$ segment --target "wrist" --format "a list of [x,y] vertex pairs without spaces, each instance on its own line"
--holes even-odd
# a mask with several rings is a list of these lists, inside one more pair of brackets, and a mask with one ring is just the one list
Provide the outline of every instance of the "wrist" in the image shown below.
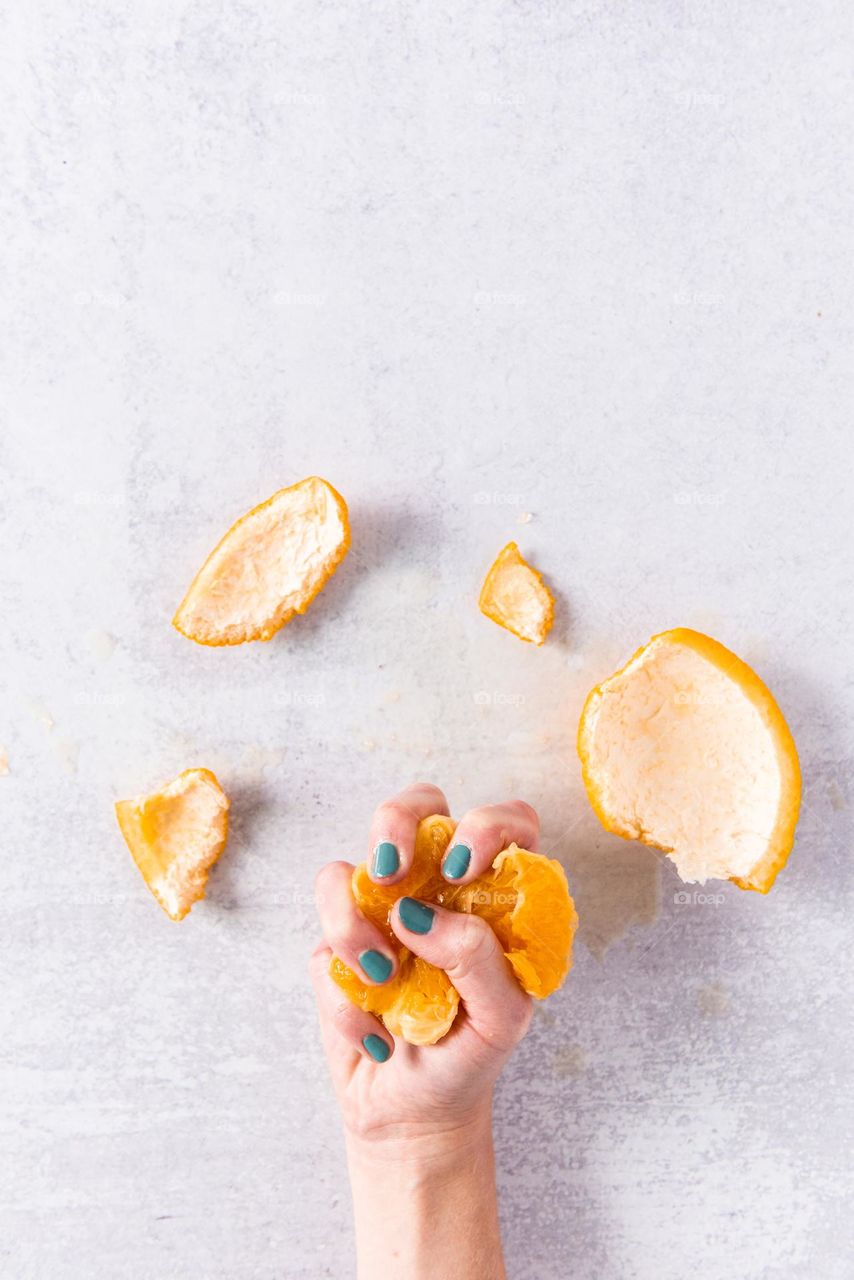
[[444,1280],[502,1280],[504,1273],[496,1202],[490,1104],[484,1106],[460,1119],[427,1126],[407,1124],[379,1132],[347,1134],[347,1148],[355,1215],[359,1280],[431,1280],[438,1275]]
[[491,1098],[487,1098],[477,1108],[459,1116],[452,1116],[442,1121],[402,1122],[372,1127],[366,1130],[346,1127],[346,1143],[348,1158],[353,1169],[417,1169],[426,1172],[434,1168],[443,1172],[456,1163],[465,1163],[492,1146],[492,1111]]

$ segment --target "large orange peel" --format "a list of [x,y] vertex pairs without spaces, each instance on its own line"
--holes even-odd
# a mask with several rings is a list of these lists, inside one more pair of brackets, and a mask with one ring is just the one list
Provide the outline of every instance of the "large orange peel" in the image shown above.
[[515,541],[511,541],[501,550],[487,573],[479,598],[479,608],[484,615],[524,641],[539,645],[543,643],[553,623],[554,611],[554,600],[540,574],[523,558]]
[[183,919],[196,901],[204,897],[209,871],[224,849],[227,840],[229,802],[215,775],[207,769],[195,768],[186,771],[151,794],[117,802],[115,808],[119,826],[132,855],[149,888],[165,912],[175,921]]
[[238,520],[218,543],[196,575],[172,622],[184,636],[208,646],[236,645],[251,640],[268,640],[296,614],[303,614],[334,573],[351,546],[347,505],[339,493],[322,478],[313,476],[279,491]]
[[571,966],[572,944],[578,920],[561,863],[512,845],[498,855],[489,871],[467,885],[452,885],[441,877],[441,863],[456,826],[449,817],[434,815],[418,825],[413,863],[405,879],[389,887],[371,881],[365,863],[355,868],[352,881],[353,896],[362,913],[383,931],[398,956],[399,968],[394,978],[379,986],[368,986],[336,956],[330,962],[330,975],[357,1006],[381,1017],[388,1031],[414,1045],[436,1044],[451,1028],[458,1012],[459,996],[446,974],[406,949],[390,928],[389,915],[398,898],[409,895],[453,910],[480,915],[492,926],[522,988],[540,1000],[560,988]]
[[704,883],[708,879],[730,879],[741,888],[767,893],[791,852],[800,804],[801,778],[796,748],[788,726],[771,693],[752,669],[715,639],[681,627],[652,637],[622,668],[590,692],[582,713],[577,740],[584,781],[593,808],[606,830],[665,851],[684,881]]

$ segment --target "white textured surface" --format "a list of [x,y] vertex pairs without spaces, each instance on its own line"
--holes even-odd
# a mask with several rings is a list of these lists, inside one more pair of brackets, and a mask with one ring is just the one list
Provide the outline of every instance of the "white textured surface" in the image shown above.
[[[2,40],[2,558],[2,779],[0,1272],[5,1280],[312,1280],[351,1276],[351,1232],[338,1122],[322,1068],[303,962],[314,936],[311,877],[330,855],[359,856],[373,803],[414,776],[444,783],[455,811],[514,792],[541,808],[546,842],[566,863],[583,922],[572,978],[540,1014],[502,1083],[497,1120],[503,1219],[512,1280],[773,1280],[849,1276],[850,1220],[842,1173],[849,1103],[851,696],[851,21],[841,0],[605,3],[147,3],[7,5]],[[796,852],[767,900],[723,885],[686,893],[654,856],[601,834],[582,796],[572,737],[584,692],[653,632],[678,623],[710,631],[757,667],[779,697],[802,753],[807,797]],[[327,476],[351,502],[355,550],[313,609],[270,644],[207,652],[181,638],[168,621],[198,564],[231,519],[279,487],[314,472]],[[143,886],[117,832],[111,803],[198,763],[216,769],[233,798],[234,837],[203,903],[178,927],[164,917]],[[558,590],[560,620],[543,651],[528,649],[478,615],[474,602],[486,564],[512,536]]]

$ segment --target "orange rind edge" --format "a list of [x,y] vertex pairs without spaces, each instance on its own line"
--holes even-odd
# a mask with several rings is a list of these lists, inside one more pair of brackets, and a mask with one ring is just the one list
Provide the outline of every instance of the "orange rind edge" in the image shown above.
[[[772,694],[758,675],[739,657],[713,638],[689,628],[675,628],[658,633],[638,649],[623,666],[591,690],[585,701],[579,723],[577,746],[585,788],[592,808],[606,830],[625,839],[631,839],[610,816],[602,804],[601,793],[589,764],[591,753],[591,713],[611,681],[620,677],[656,642],[680,643],[692,648],[716,666],[739,685],[761,716],[773,739],[781,773],[781,803],[766,852],[747,877],[729,877],[739,888],[767,894],[792,850],[801,801],[802,779],[797,749],[789,727]],[[645,839],[645,843],[668,854],[673,850]]]
[[[555,599],[541,573],[523,557],[516,540],[511,540],[499,551],[488,570],[479,595],[478,606],[482,614],[491,621],[514,635],[525,643],[532,643],[539,647],[543,644],[553,626],[554,618]],[[494,578],[500,570],[508,553],[516,557],[515,563],[523,565],[538,582],[548,600],[547,610],[543,619],[540,635],[537,639],[521,634],[514,626],[500,618],[486,606],[486,598]]]
[[[193,767],[183,771],[175,778],[146,794],[114,802],[114,810],[121,833],[146,886],[163,911],[171,920],[179,922],[185,918],[194,904],[204,898],[209,872],[226,847],[228,837],[230,801],[214,772],[204,767]],[[221,815],[222,834],[215,851],[207,857],[200,891],[177,913],[173,913],[150,881],[137,856],[136,845],[136,831],[128,820],[128,815],[146,800],[162,792],[188,775],[196,775],[217,790],[225,802]]]
[[[352,540],[348,506],[342,495],[323,477],[309,476],[294,484],[278,490],[268,498],[246,512],[228,528],[205,559],[193,578],[172,619],[172,624],[179,633],[196,643],[208,647],[229,647],[257,640],[268,641],[295,616],[304,614],[317,595],[326,587],[350,549]],[[233,639],[203,639],[182,627],[180,620],[181,614],[191,597],[197,581],[207,565],[238,527],[278,499],[282,493],[295,489],[311,480],[316,480],[325,486],[332,496],[344,527],[344,537],[326,572],[316,587],[299,606],[286,613],[270,630],[263,633],[255,632]]]

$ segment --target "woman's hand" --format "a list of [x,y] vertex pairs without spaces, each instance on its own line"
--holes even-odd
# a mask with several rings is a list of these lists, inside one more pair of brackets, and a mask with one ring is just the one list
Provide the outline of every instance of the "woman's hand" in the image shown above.
[[[372,985],[392,978],[397,962],[385,936],[357,909],[350,887],[353,865],[338,861],[323,868],[316,881],[324,939],[312,956],[311,968],[318,999],[323,1040],[347,1134],[359,1240],[360,1277],[416,1280],[432,1266],[431,1275],[489,1280],[503,1275],[495,1207],[491,1136],[491,1091],[501,1068],[529,1025],[532,1001],[520,988],[492,930],[481,918],[401,898],[389,917],[393,932],[410,951],[447,972],[462,1002],[451,1031],[437,1045],[419,1048],[394,1040],[378,1018],[355,1007],[328,976],[333,952]],[[459,824],[443,864],[443,876],[456,885],[478,877],[511,841],[536,851],[539,819],[528,805],[517,801],[470,811]],[[432,785],[419,783],[379,807],[372,822],[370,876],[389,886],[403,879],[412,862],[416,829],[421,818],[448,811],[444,795]],[[396,1221],[388,1197],[404,1208],[405,1221]],[[444,1258],[439,1237],[454,1241],[452,1253]],[[448,1220],[434,1234],[424,1224]]]

